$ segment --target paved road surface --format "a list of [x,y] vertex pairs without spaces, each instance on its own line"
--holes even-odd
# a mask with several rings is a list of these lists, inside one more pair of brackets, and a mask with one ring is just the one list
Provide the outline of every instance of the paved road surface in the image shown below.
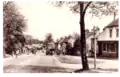
[[39,53],[39,52],[35,55],[31,54],[27,55],[24,55],[18,56],[18,58],[13,57],[15,58],[10,57],[12,58],[6,58],[2,61],[4,61],[3,67],[4,65],[4,70],[3,68],[4,73],[48,73],[51,72],[49,73],[59,72],[57,73],[61,72],[66,73],[74,71],[73,69],[68,69],[70,70],[64,68],[63,65],[64,64],[60,62],[57,58],[58,57],[52,56],[47,56],[43,53]]
[[[50,69],[52,69],[55,71],[56,71],[57,68],[58,73],[59,72],[65,72],[70,71],[70,72],[77,69],[81,69],[82,67],[80,57],[73,57],[65,56],[65,58],[69,58],[72,62],[72,58],[74,62],[75,60],[79,63],[78,64],[74,64],[62,63],[60,61],[56,56],[46,56],[42,53],[39,53],[39,52],[35,55],[32,54],[28,55],[22,55],[17,57],[19,58],[5,58],[4,61],[4,72],[11,72],[24,73],[28,72],[28,73],[32,72],[37,73],[42,71],[39,70],[46,70],[43,72],[51,71],[51,70]],[[101,59],[96,61],[98,61],[97,67],[106,68],[112,68],[110,67],[117,69],[118,65],[118,61],[103,60]],[[90,68],[93,68],[93,59],[88,59],[89,61]],[[68,68],[73,70],[64,69],[62,68]],[[49,68],[50,68],[49,70],[48,68]],[[55,68],[55,69],[54,69],[52,68]]]

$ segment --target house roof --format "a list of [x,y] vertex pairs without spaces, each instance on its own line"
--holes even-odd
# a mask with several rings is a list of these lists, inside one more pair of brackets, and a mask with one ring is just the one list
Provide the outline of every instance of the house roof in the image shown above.
[[115,20],[114,20],[105,27],[105,28],[116,27],[119,25],[119,18]]

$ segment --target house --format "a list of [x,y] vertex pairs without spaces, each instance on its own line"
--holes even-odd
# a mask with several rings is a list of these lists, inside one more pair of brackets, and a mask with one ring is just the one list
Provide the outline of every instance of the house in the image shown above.
[[97,52],[98,50],[97,54],[98,52],[98,56],[109,56],[113,57],[111,56],[118,57],[118,49],[119,35],[119,19],[115,19],[117,20],[114,20],[109,24],[105,27],[104,26],[103,32],[100,33],[97,37],[97,43],[98,47]]

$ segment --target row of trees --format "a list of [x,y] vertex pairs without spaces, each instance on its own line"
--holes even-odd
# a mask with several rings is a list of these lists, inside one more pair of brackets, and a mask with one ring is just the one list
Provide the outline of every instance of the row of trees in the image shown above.
[[[71,49],[71,50],[68,51],[70,52],[66,52],[70,55],[75,55],[70,53],[77,53],[73,51],[72,51],[72,47],[73,49],[72,44],[72,43],[68,42],[71,40],[69,39],[74,39],[75,41],[73,44],[74,45],[74,49],[77,49],[77,51],[79,47],[80,49],[80,45],[79,40],[80,42],[79,34],[75,33],[72,35],[65,36],[61,37],[55,41],[54,40],[51,33],[48,33],[46,36],[46,37],[43,44],[46,46],[49,46],[47,45],[51,43],[51,46],[53,42],[56,46],[62,45],[64,42],[66,44],[68,49]],[[58,49],[60,48],[56,47],[54,48],[58,48]],[[68,46],[69,46],[69,47],[68,48]],[[58,51],[57,50],[57,52],[58,52]]]
[[[79,56],[80,54],[80,47],[81,49],[80,44],[80,39],[81,41],[80,36],[79,34],[74,32],[73,34],[60,37],[61,38],[56,39],[56,41],[54,41],[52,34],[53,33],[50,33],[46,34],[46,37],[44,41],[43,42],[45,43],[43,43],[46,47],[48,43],[52,43],[51,42],[56,44],[56,47],[59,43],[61,46],[64,42],[67,46],[70,46],[68,48],[72,49],[70,50],[68,55],[74,55]],[[86,38],[88,38],[92,35],[94,35],[94,31],[93,33],[94,28],[90,30],[88,29],[85,30]],[[96,26],[96,30],[99,31],[100,30],[98,26]],[[74,40],[74,42],[70,42],[70,39]],[[99,33],[99,32],[98,31],[98,33]],[[67,45],[68,44],[70,45]],[[82,44],[81,43],[81,45],[82,45]],[[88,49],[87,48],[87,50],[88,50]],[[67,54],[67,53],[66,52],[66,54]]]
[[32,37],[33,36],[28,35],[24,35],[26,40],[25,44],[27,45],[38,44],[42,44],[44,42],[42,41],[41,41]]

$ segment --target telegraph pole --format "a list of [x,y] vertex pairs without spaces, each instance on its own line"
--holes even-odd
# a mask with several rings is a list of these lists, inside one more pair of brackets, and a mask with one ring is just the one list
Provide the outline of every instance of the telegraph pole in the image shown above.
[[116,18],[116,13],[114,11],[114,22]]
[[94,25],[93,29],[94,37],[94,69],[96,69],[96,27]]

